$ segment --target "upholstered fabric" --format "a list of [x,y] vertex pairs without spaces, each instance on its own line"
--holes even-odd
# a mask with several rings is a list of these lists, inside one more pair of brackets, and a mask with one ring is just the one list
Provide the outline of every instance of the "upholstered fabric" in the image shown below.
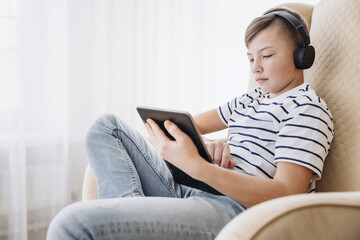
[[314,6],[309,4],[295,3],[287,3],[277,6],[280,7],[285,7],[293,10],[301,15],[306,21],[308,25],[308,28],[311,29],[312,15],[312,13]]
[[305,79],[327,103],[333,115],[335,126],[335,134],[330,153],[326,160],[325,166],[322,179],[317,185],[317,191],[360,191],[360,99],[359,95],[360,91],[360,0],[323,0],[314,8],[310,33],[312,43],[316,50],[316,58],[313,67],[305,72]]
[[220,240],[245,240],[249,239],[258,240],[304,240],[317,240],[360,239],[360,231],[359,227],[360,221],[360,192],[354,192],[350,193],[328,193],[306,194],[281,198],[265,202],[254,207],[240,214],[223,228],[217,239]]
[[94,177],[91,169],[89,165],[86,168],[84,176],[84,179],[82,193],[82,200],[85,201],[85,200],[98,199],[98,195],[96,181]]

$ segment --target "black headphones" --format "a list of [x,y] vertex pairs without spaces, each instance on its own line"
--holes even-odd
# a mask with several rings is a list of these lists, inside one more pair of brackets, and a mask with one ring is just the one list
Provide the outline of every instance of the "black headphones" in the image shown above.
[[314,47],[310,45],[310,39],[308,35],[306,33],[301,23],[296,17],[289,13],[284,11],[275,11],[265,14],[273,14],[282,18],[285,19],[292,24],[299,33],[302,39],[302,44],[299,45],[296,49],[294,53],[294,61],[296,68],[301,69],[307,69],[311,67],[314,61],[315,57],[315,51]]

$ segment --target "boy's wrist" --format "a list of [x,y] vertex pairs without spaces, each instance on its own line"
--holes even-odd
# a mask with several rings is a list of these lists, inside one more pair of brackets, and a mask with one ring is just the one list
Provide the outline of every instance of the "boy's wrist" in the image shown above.
[[206,169],[212,164],[208,162],[200,156],[198,157],[200,158],[195,160],[193,165],[189,170],[188,174],[195,179],[199,180],[200,177],[201,179],[202,174],[206,173]]

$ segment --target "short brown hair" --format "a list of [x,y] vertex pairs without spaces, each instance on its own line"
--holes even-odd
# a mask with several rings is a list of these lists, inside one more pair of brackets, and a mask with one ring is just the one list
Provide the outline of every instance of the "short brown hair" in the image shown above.
[[291,23],[281,17],[277,16],[274,14],[267,14],[276,11],[284,11],[289,13],[296,17],[301,23],[307,35],[309,34],[308,26],[305,19],[299,14],[293,11],[288,8],[282,7],[274,8],[267,11],[262,15],[254,19],[249,25],[246,30],[245,35],[245,43],[247,47],[251,40],[261,31],[271,26],[276,26],[280,33],[290,44],[294,46],[294,50],[302,42],[301,37],[298,31],[294,27]]

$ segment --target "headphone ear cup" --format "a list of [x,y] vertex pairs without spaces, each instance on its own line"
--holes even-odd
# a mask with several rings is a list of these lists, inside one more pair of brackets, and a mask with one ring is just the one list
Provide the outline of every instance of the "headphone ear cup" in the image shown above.
[[301,69],[307,69],[311,67],[314,61],[315,57],[315,50],[313,46],[309,45],[307,46],[301,45],[297,47],[294,53],[294,61],[296,68]]

